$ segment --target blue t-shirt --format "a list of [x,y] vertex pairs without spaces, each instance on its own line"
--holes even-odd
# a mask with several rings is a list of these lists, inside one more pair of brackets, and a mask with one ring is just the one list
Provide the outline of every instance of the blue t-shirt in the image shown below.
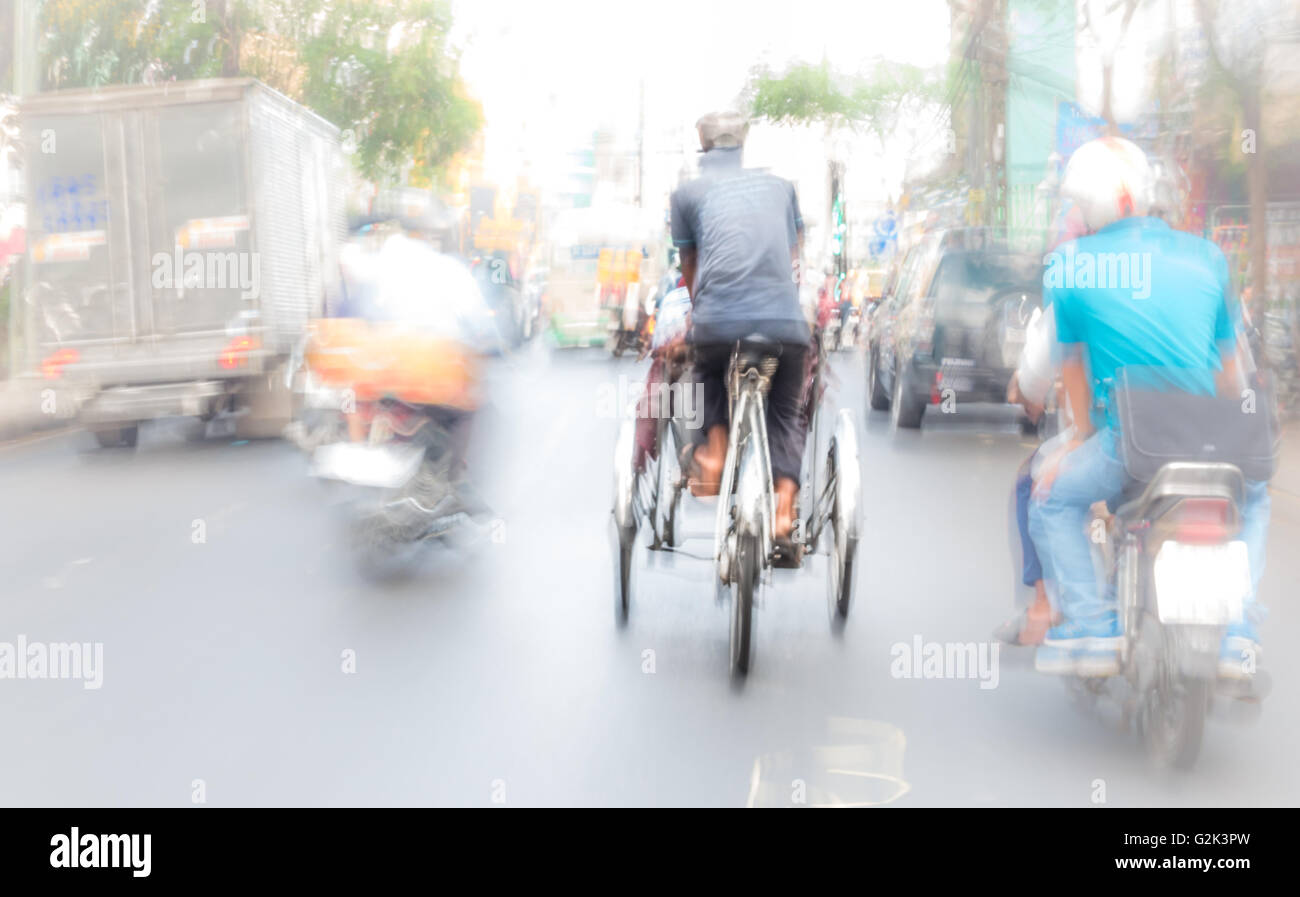
[[1091,376],[1095,404],[1091,415],[1094,426],[1120,428],[1108,395],[1119,371],[1126,370],[1147,385],[1209,395],[1216,394],[1215,374],[1222,369],[1223,353],[1231,353],[1241,313],[1231,293],[1227,264],[1222,252],[1210,241],[1171,228],[1159,218],[1124,218],[1092,234],[1062,245],[1045,258],[1043,305],[1054,304],[1058,343],[1064,348],[1080,345]]
[[670,205],[671,234],[676,247],[697,250],[692,326],[695,343],[728,342],[757,332],[776,340],[804,343],[810,335],[799,301],[791,255],[803,227],[794,187],[789,181],[767,173],[742,168],[740,148],[714,148],[701,157],[701,175],[673,192]]

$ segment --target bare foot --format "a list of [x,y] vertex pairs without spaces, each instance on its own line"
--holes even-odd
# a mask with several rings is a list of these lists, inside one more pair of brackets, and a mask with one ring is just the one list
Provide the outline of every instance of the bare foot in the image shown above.
[[795,500],[798,490],[797,482],[787,477],[782,477],[777,479],[775,486],[776,505],[775,512],[775,529],[774,538],[779,539],[788,539],[793,531],[795,512]]
[[706,448],[702,447],[695,451],[695,462],[699,472],[699,476],[690,478],[689,484],[692,495],[699,497],[717,496],[720,490],[720,481],[722,462],[711,457]]

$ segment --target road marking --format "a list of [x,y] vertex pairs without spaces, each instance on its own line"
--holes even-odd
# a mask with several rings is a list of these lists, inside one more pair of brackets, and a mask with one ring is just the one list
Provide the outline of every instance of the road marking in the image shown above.
[[69,434],[77,430],[76,426],[69,426],[48,432],[31,434],[0,442],[0,451],[31,445]]

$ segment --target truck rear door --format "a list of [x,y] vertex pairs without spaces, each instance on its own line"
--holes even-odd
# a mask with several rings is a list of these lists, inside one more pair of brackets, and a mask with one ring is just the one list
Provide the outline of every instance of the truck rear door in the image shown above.
[[161,350],[177,338],[178,351],[205,335],[224,334],[245,310],[254,308],[260,292],[260,263],[253,251],[247,180],[247,145],[243,105],[235,100],[158,106],[146,123],[145,152],[152,157],[143,188],[148,191],[150,208],[148,242],[151,273],[152,319]]
[[38,361],[62,346],[84,352],[107,352],[115,341],[135,339],[140,327],[138,311],[132,301],[128,216],[118,213],[122,180],[120,148],[114,145],[100,115],[44,115],[26,120],[28,188],[32,203],[28,218],[29,273],[27,335]]

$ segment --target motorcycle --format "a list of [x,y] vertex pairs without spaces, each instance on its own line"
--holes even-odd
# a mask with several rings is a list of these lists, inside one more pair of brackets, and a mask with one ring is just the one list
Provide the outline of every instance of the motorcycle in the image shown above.
[[861,321],[861,312],[856,306],[849,310],[841,327],[839,336],[838,349],[852,349],[857,343]]
[[302,356],[303,410],[298,443],[310,453],[310,475],[338,487],[349,546],[364,576],[381,580],[406,572],[421,550],[432,543],[455,544],[476,542],[486,510],[472,495],[465,476],[466,431],[481,400],[481,357],[491,344],[491,317],[473,273],[460,262],[400,234],[386,238],[367,269],[352,270],[352,295],[358,299],[349,316],[317,319],[297,354]]
[[439,543],[454,547],[458,536],[476,536],[484,510],[468,500],[458,451],[456,428],[462,424],[462,412],[434,406],[413,405],[389,397],[376,401],[358,403],[356,413],[349,416],[349,429],[354,439],[324,443],[313,448],[310,470],[312,476],[348,486],[349,492],[344,505],[349,542],[359,568],[368,578],[386,579],[406,570],[424,544]]
[[1194,764],[1200,748],[1206,716],[1216,691],[1255,703],[1261,695],[1262,681],[1219,679],[1219,651],[1227,626],[1240,618],[1252,583],[1245,543],[1237,539],[1246,482],[1239,467],[1224,463],[1174,462],[1163,465],[1149,483],[1130,489],[1109,523],[1104,544],[1123,628],[1118,676],[1089,675],[1085,669],[1069,682],[1086,704],[1106,695],[1117,699],[1126,725],[1135,719],[1148,755],[1160,766],[1188,769]]
[[822,346],[823,352],[828,354],[835,351],[839,347],[840,341],[840,332],[841,324],[838,315],[834,315],[825,324],[821,333]]
[[629,349],[640,351],[647,314],[638,298],[638,284],[634,282],[606,297],[607,331],[606,343],[613,357],[618,359]]

